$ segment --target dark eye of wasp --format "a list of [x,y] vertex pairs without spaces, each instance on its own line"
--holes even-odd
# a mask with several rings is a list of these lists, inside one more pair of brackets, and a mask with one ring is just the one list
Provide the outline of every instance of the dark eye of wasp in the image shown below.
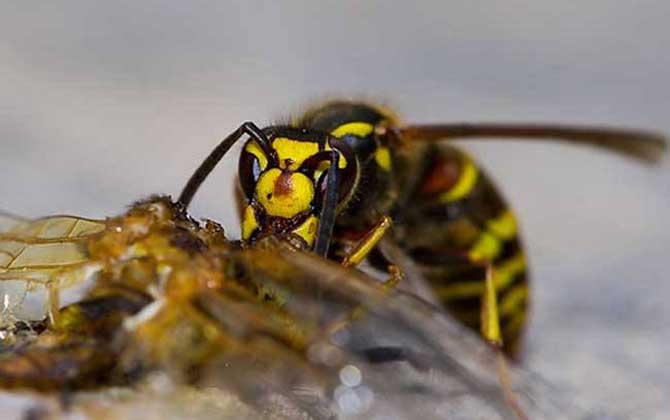
[[249,199],[253,198],[255,186],[262,171],[261,164],[258,157],[247,151],[245,146],[241,152],[238,167],[238,175],[241,186],[246,197]]
[[[339,139],[331,138],[329,142],[333,150],[337,150],[340,155],[340,181],[338,191],[338,203],[345,201],[350,195],[356,181],[358,163],[356,157],[350,147]],[[322,202],[326,191],[328,173],[330,169],[328,168],[331,156],[331,152],[320,152],[306,159],[301,165],[300,171],[309,177],[314,180],[316,194],[315,201],[319,207]]]

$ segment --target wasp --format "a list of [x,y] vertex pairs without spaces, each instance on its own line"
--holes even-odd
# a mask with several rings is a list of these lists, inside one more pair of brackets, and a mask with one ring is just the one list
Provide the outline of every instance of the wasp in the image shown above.
[[665,147],[664,138],[656,133],[625,129],[547,124],[506,124],[490,123],[468,124],[404,125],[392,111],[369,103],[336,99],[314,107],[288,124],[259,128],[252,122],[244,123],[218,145],[195,172],[181,193],[179,201],[187,207],[201,184],[234,143],[248,136],[239,158],[240,210],[242,241],[250,246],[267,236],[282,238],[300,248],[353,267],[365,259],[383,270],[391,263],[397,267],[400,261],[388,261],[389,249],[405,257],[429,284],[435,299],[455,317],[466,325],[481,332],[491,343],[502,346],[508,355],[517,357],[529,306],[529,283],[527,262],[514,213],[498,188],[472,157],[459,148],[443,143],[458,139],[497,138],[556,140],[600,147],[649,162],[660,159]]

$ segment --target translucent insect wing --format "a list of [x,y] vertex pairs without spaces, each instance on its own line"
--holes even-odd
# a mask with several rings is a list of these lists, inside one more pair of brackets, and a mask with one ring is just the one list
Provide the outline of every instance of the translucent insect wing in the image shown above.
[[[53,280],[55,275],[62,274],[68,278],[67,268],[73,270],[89,260],[86,245],[86,238],[105,229],[105,222],[70,216],[54,216],[37,219],[32,221],[4,213],[0,213],[0,280],[0,309],[5,316],[10,315],[22,319],[34,319],[44,316],[45,287]],[[34,300],[41,301],[41,305],[26,303]],[[75,279],[70,279],[69,283],[75,283]]]
[[[323,369],[324,359],[329,366],[333,341],[337,343],[341,356],[338,365],[340,382],[324,397],[330,401],[336,413],[353,418],[369,418],[377,416],[394,415],[400,418],[516,418],[505,398],[498,374],[498,355],[478,337],[421,300],[401,292],[388,292],[374,279],[354,270],[350,270],[309,254],[284,251],[269,253],[245,250],[242,260],[255,279],[278,284],[286,288],[288,298],[284,307],[297,319],[321,325],[320,331],[325,331],[323,319],[337,319],[343,313],[358,312],[344,335],[313,337],[307,353],[313,368]],[[509,377],[520,406],[529,418],[556,418],[565,413],[570,413],[570,418],[581,418],[587,416],[574,401],[575,397],[562,394],[528,372],[509,365]],[[402,346],[409,357],[405,362],[375,365],[361,356],[361,349],[379,346]],[[352,386],[348,377],[349,372],[355,372],[360,381]]]

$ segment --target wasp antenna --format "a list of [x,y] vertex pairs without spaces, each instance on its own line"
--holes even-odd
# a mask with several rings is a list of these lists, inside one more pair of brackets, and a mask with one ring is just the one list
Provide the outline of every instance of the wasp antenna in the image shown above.
[[184,205],[184,208],[187,208],[198,189],[214,168],[220,161],[234,144],[245,134],[256,140],[266,152],[271,151],[269,141],[262,131],[252,122],[245,122],[236,130],[219,143],[205,159],[193,174],[183,189],[178,199],[178,201]]
[[326,189],[323,202],[316,241],[316,244],[314,249],[316,254],[325,257],[327,256],[333,229],[335,222],[335,209],[337,204],[339,185],[339,153],[332,151],[329,169],[327,175],[327,180]]

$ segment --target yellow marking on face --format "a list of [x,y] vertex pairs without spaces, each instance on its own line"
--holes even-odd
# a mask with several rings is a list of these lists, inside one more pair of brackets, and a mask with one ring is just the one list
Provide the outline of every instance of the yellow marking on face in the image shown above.
[[498,256],[502,249],[502,246],[500,240],[490,233],[486,231],[481,233],[476,241],[470,249],[469,254],[470,258],[475,261],[493,261]]
[[360,137],[365,137],[372,133],[374,127],[372,124],[364,122],[352,122],[341,125],[331,132],[331,135],[338,138],[342,137],[346,135],[354,135]]
[[311,216],[297,228],[293,232],[305,240],[305,241],[310,248],[313,245],[316,235],[318,223],[318,218],[314,216]]
[[296,172],[285,172],[277,168],[273,168],[260,175],[256,188],[256,198],[269,215],[289,218],[309,209],[314,196],[314,188],[313,181],[303,174]]
[[242,239],[247,240],[251,237],[252,233],[259,227],[255,214],[253,207],[249,205],[245,208],[242,220]]
[[[319,152],[319,146],[317,142],[304,141],[300,141],[283,137],[275,139],[272,144],[273,149],[276,150],[279,161],[279,165],[281,169],[297,170],[304,160]],[[286,161],[290,161],[288,165]]]
[[503,240],[508,240],[513,239],[517,232],[517,227],[516,220],[514,216],[511,211],[505,210],[501,215],[496,218],[492,219],[487,222],[487,226],[488,230],[499,238]]
[[260,147],[256,141],[251,141],[246,145],[245,150],[253,155],[258,159],[260,168],[262,171],[266,168],[268,163],[268,159],[261,147]]
[[375,154],[375,160],[378,166],[387,172],[391,170],[392,164],[390,151],[388,147],[381,146],[376,149]]
[[527,299],[528,293],[528,289],[526,285],[519,285],[509,291],[501,301],[499,305],[500,315],[508,315],[513,313],[521,307]]
[[478,176],[478,169],[470,158],[464,155],[460,176],[458,180],[454,186],[439,196],[439,201],[445,203],[456,201],[466,196],[476,184]]

